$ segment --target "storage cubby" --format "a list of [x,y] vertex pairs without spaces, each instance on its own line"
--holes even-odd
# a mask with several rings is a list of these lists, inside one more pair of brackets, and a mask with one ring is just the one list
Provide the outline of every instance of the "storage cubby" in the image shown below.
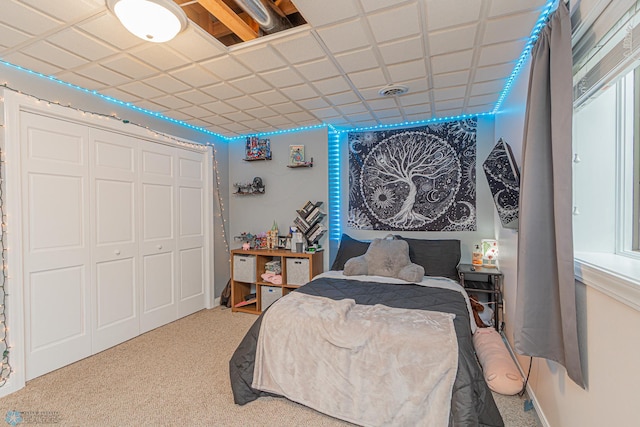
[[[232,263],[231,299],[232,311],[259,314],[263,311],[262,300],[264,294],[266,305],[272,304],[279,295],[283,296],[303,285],[322,272],[323,266],[323,251],[311,253],[298,253],[282,249],[256,249],[248,250],[236,249],[231,251]],[[275,260],[280,261],[282,283],[274,283],[263,280],[262,275],[265,271],[267,263]],[[256,301],[245,305],[237,306],[246,301],[246,297],[255,292]]]

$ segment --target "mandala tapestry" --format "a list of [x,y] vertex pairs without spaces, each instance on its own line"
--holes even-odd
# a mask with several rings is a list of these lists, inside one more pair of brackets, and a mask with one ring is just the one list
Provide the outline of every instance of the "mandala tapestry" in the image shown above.
[[519,195],[520,175],[512,152],[510,147],[504,140],[500,139],[484,163],[483,167],[493,198],[499,217],[504,228],[517,229],[519,216]]
[[348,227],[356,229],[405,231],[476,231],[476,198],[475,175],[477,118],[452,122],[444,122],[415,128],[384,131],[358,132],[349,133],[349,204]]

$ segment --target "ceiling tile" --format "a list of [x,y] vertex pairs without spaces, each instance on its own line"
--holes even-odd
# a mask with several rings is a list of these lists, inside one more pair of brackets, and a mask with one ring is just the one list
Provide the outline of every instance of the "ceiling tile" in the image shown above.
[[296,0],[295,5],[307,22],[317,27],[328,23],[332,23],[356,16],[358,11],[354,0],[325,0],[321,1],[315,0]]
[[379,119],[381,119],[391,117],[401,117],[400,109],[396,108],[391,108],[393,109],[376,109],[374,112],[375,116]]
[[2,5],[2,13],[0,13],[0,22],[4,23],[23,32],[33,35],[38,35],[54,29],[59,26],[61,22],[45,14],[13,0],[3,0]]
[[365,47],[373,44],[366,32],[362,20],[355,20],[324,28],[318,30],[319,35],[331,52],[338,53],[354,49]]
[[12,47],[24,42],[29,39],[29,35],[19,30],[6,25],[0,22],[0,44],[7,47]]
[[245,93],[254,93],[261,92],[273,89],[273,87],[269,84],[259,77],[255,75],[250,76],[234,80],[230,80],[229,83]]
[[273,45],[287,61],[293,64],[304,62],[320,58],[324,58],[326,54],[325,52],[310,32],[308,32],[301,35],[297,35],[276,41]]
[[527,0],[526,2],[509,0],[492,0],[490,9],[488,15],[491,17],[519,12],[533,9],[539,11],[546,4],[547,0]]
[[369,47],[364,49],[350,52],[338,55],[336,55],[336,59],[343,71],[348,73],[378,67],[380,66],[372,47]]
[[416,3],[385,10],[384,12],[370,15],[368,19],[374,38],[380,43],[401,38],[415,35],[421,33],[420,20],[420,14]]
[[229,56],[223,56],[215,59],[202,62],[201,65],[208,70],[223,80],[229,80],[235,78],[243,77],[251,74],[251,71],[236,60]]
[[516,41],[481,47],[480,56],[478,62],[478,66],[485,66],[498,64],[513,61],[514,58],[518,58],[523,50],[526,43],[525,39],[524,40]]
[[280,115],[282,116],[277,116],[266,118],[262,120],[273,126],[279,126],[288,125],[292,124],[292,122],[284,116]]
[[386,97],[384,98],[367,101],[367,105],[369,105],[373,110],[384,109],[397,108],[396,97]]
[[278,113],[267,107],[263,106],[262,107],[251,109],[245,110],[245,114],[246,113],[254,117],[259,118],[272,117],[278,114]]
[[399,116],[380,117],[379,120],[380,124],[397,124],[404,121],[405,120],[403,116],[401,115],[397,115]]
[[97,39],[102,40],[112,45],[124,50],[129,49],[135,46],[141,45],[145,42],[127,31],[121,24],[115,16],[105,11],[105,13],[95,18],[79,24],[79,27],[96,37]]
[[439,89],[434,89],[434,98],[436,102],[446,100],[460,98],[464,98],[466,92],[467,86],[463,86],[451,87]]
[[38,72],[47,75],[53,75],[63,70],[59,68],[47,63],[19,52],[15,52],[4,56],[2,59],[12,64],[21,66],[30,70],[38,70]]
[[367,112],[362,112],[364,113],[350,114],[348,117],[349,121],[350,121],[358,126],[373,126],[377,125],[377,122],[371,114]]
[[341,112],[346,115],[352,115],[352,114],[368,112],[368,110],[362,102],[356,102],[358,103],[340,105],[336,108]]
[[229,99],[224,102],[240,110],[255,108],[262,106],[262,104],[248,96],[237,97],[239,98]]
[[388,69],[392,82],[397,83],[401,83],[405,81],[416,79],[426,75],[426,67],[423,59],[411,62],[405,63],[392,65],[388,67]]
[[56,46],[44,41],[39,41],[29,45],[21,50],[23,53],[47,62],[63,69],[71,69],[89,63],[86,59],[82,58]]
[[170,76],[165,74],[160,75],[156,76],[145,79],[144,82],[158,89],[168,93],[176,93],[190,89],[190,86]]
[[102,42],[84,33],[73,28],[70,28],[52,35],[47,39],[53,44],[93,61],[115,54],[117,50]]
[[515,65],[515,61],[511,63],[506,63],[493,66],[483,67],[476,68],[475,72],[474,81],[477,82],[486,81],[501,78],[505,78],[511,75],[512,72]]
[[[437,110],[436,116],[441,118],[448,117],[454,117],[458,116],[462,114],[462,109],[457,108],[459,109]],[[423,120],[428,118],[421,115],[410,115],[412,116],[406,116],[410,119],[415,120]]]
[[203,88],[201,90],[216,98],[220,100],[224,100],[241,96],[243,93],[230,85],[226,83],[222,82],[214,85]]
[[398,97],[398,102],[404,107],[413,105],[422,104],[430,104],[430,96],[429,92],[421,92],[413,94],[413,93],[403,95]]
[[309,110],[313,110],[322,108],[329,107],[329,105],[324,99],[317,97],[319,98],[313,98],[305,100],[298,101],[298,104],[304,108]]
[[169,74],[187,84],[194,87],[200,87],[212,84],[217,82],[219,79],[198,65],[192,65],[184,68],[172,71]]
[[208,110],[217,114],[224,114],[232,112],[237,110],[235,108],[221,101],[217,101],[213,102],[201,105],[201,107],[205,108]]
[[483,2],[475,0],[455,0],[455,13],[452,13],[451,0],[430,0],[426,2],[427,30],[432,31],[439,29],[467,24],[479,20],[481,7]]
[[352,103],[361,101],[360,99],[354,92],[350,91],[324,96],[335,106]]
[[464,104],[464,99],[460,98],[462,99],[454,99],[443,101],[439,101],[436,103],[436,107],[438,111],[443,110],[447,110],[456,108],[459,109],[463,108]]
[[55,75],[57,78],[65,82],[76,85],[83,88],[91,90],[95,90],[104,87],[104,84],[77,74],[73,72],[69,71],[65,71]]
[[77,70],[76,72],[84,76],[98,81],[106,85],[111,86],[118,86],[125,83],[129,81],[127,77],[103,67],[94,63],[90,65]]
[[317,119],[305,111],[300,111],[302,112],[297,112],[288,114],[287,118],[295,122],[314,121]]
[[506,81],[505,79],[496,80],[479,83],[472,84],[471,96],[480,95],[494,93],[501,93],[505,85]]
[[425,55],[423,47],[423,42],[421,37],[417,37],[400,40],[379,46],[380,52],[386,64],[392,64],[423,58]]
[[296,100],[306,99],[319,96],[317,92],[314,89],[307,85],[292,86],[294,87],[283,88],[281,91],[287,96],[291,99]]
[[201,30],[194,25],[190,25],[187,29],[166,44],[170,47],[191,60],[198,62],[206,59],[225,54],[226,50],[225,46],[215,40],[208,34],[204,35],[204,31]]
[[179,111],[190,116],[195,117],[202,117],[210,114],[209,111],[204,109],[204,108],[194,105],[180,109]]
[[279,104],[288,101],[288,98],[287,98],[279,92],[275,90],[270,90],[272,91],[268,91],[260,93],[252,94],[253,97],[261,102],[266,105],[270,105]]
[[469,98],[468,105],[471,106],[487,104],[494,104],[498,99],[498,94],[492,94],[490,95],[473,96]]
[[205,120],[213,125],[222,125],[227,124],[233,122],[229,119],[223,116],[207,116]]
[[485,105],[471,106],[465,108],[464,113],[469,114],[474,114],[487,113],[492,111],[494,106],[493,104],[483,104]]
[[141,79],[149,76],[153,74],[157,74],[159,71],[125,54],[122,54],[101,63],[106,67],[134,79]]
[[179,111],[173,110],[172,110],[165,113],[167,116],[172,118],[176,120],[185,121],[191,118],[192,117],[188,115]]
[[282,67],[286,65],[285,61],[277,54],[275,50],[268,45],[263,45],[258,47],[241,49],[233,52],[231,55],[244,64],[244,66],[255,72],[263,72]]
[[384,86],[389,83],[380,69],[372,69],[372,70],[350,73],[348,75],[351,80],[357,88],[368,88],[376,86],[380,87]]
[[462,27],[458,27],[451,29],[429,33],[429,40],[430,52],[433,56],[451,52],[459,51],[473,48],[476,41],[477,24],[473,24]]
[[161,105],[151,101],[147,100],[139,100],[141,101],[136,101],[136,106],[151,111],[159,112],[163,112],[167,110],[167,107]]
[[430,114],[430,109],[425,107],[424,105],[412,105],[414,106],[403,107],[402,110],[405,115],[426,114]]
[[470,73],[469,70],[464,70],[455,72],[443,74],[438,74],[433,76],[433,82],[435,87],[440,87],[457,86],[469,83],[469,77]]
[[129,51],[134,56],[162,71],[167,71],[181,67],[191,63],[191,61],[171,50],[165,49],[161,46],[155,43],[150,43]]
[[284,103],[275,105],[272,105],[271,108],[283,115],[287,115],[291,113],[296,113],[302,111],[302,109],[296,104],[292,102],[288,102]]
[[323,119],[340,116],[342,114],[336,110],[336,109],[332,107],[328,107],[328,108],[317,109],[311,110],[312,114],[321,119]]
[[483,39],[484,44],[488,44],[499,43],[513,40],[529,38],[531,31],[539,16],[539,12],[535,11],[517,15],[498,18],[490,20],[486,23]]
[[473,54],[473,50],[464,51],[431,57],[431,69],[434,74],[440,74],[449,72],[469,69],[471,65]]
[[164,95],[164,93],[150,86],[138,81],[137,81],[118,86],[118,88],[122,90],[135,95],[140,98],[147,99],[158,97]]
[[166,107],[170,109],[177,109],[184,108],[190,105],[190,103],[183,100],[174,96],[168,95],[152,99],[153,102],[157,103]]
[[407,0],[359,0],[363,8],[366,12],[370,12],[375,11],[380,9],[397,5],[397,4],[406,3]]
[[284,68],[272,71],[258,74],[275,87],[280,88],[297,85],[302,83],[305,81],[291,68]]
[[314,82],[313,81],[313,86],[317,89],[319,93],[326,95],[345,91],[350,90],[350,86],[343,76],[339,76],[331,78]]
[[322,59],[315,61],[294,66],[308,81],[315,81],[337,76],[341,73],[329,59]]
[[85,0],[79,1],[69,0],[65,1],[57,0],[52,1],[32,0],[20,0],[23,2],[57,19],[64,21],[73,21],[86,16],[92,13],[97,13],[104,10],[104,2],[100,0]]

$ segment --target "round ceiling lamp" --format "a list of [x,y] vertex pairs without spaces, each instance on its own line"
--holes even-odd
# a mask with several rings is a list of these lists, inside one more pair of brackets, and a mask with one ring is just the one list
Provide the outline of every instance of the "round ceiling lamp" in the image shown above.
[[107,6],[118,18],[125,28],[134,35],[144,40],[159,43],[169,41],[186,28],[188,21],[184,11],[177,4],[170,0],[107,0]]

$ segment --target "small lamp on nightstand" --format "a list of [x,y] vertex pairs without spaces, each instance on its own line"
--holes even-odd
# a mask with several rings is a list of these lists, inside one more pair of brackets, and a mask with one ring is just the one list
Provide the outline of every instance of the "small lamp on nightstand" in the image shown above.
[[496,240],[490,239],[483,239],[482,242],[483,264],[483,267],[488,268],[497,268],[498,248],[498,244]]

